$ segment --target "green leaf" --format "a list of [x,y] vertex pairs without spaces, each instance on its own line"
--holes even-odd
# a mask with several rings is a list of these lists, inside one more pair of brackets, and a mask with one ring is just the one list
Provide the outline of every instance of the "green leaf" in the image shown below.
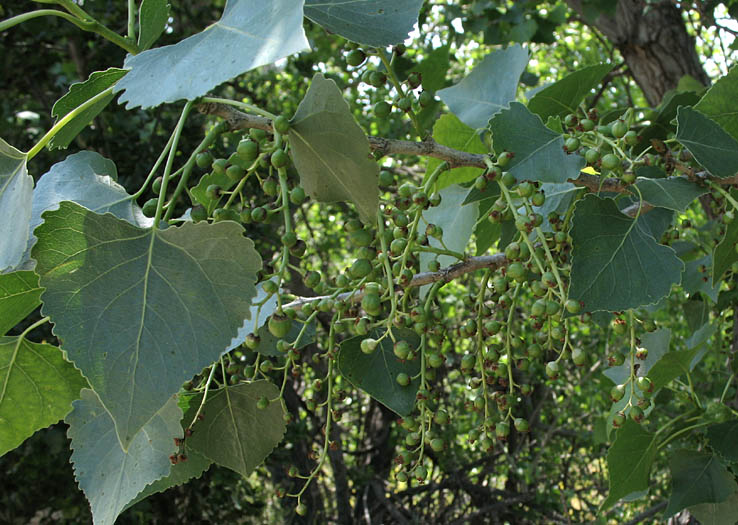
[[426,91],[435,92],[443,88],[446,83],[446,75],[449,68],[449,45],[444,45],[429,52],[421,62],[416,66],[412,68],[412,71],[418,71],[421,75],[422,88]]
[[564,142],[563,136],[547,128],[538,116],[533,114],[524,106],[517,102],[512,102],[509,108],[498,113],[490,122],[490,129],[492,129],[494,150],[498,155],[504,151],[513,152],[514,156],[506,168],[519,182],[524,180],[555,183],[563,183],[570,179],[579,178],[579,172],[585,165],[585,159],[577,154],[568,154],[563,150]]
[[704,503],[719,503],[724,501],[738,490],[734,477],[722,464],[717,457],[711,454],[689,450],[679,450],[674,453],[670,459],[669,464],[672,476],[673,488],[664,516],[669,517],[689,506]]
[[[401,386],[395,381],[398,373],[405,373],[412,378],[420,373],[420,360],[417,356],[413,361],[401,361],[394,355],[392,339],[388,336],[383,338],[372,354],[364,354],[360,347],[363,336],[346,339],[341,343],[338,359],[339,369],[343,377],[394,412],[401,416],[406,417],[411,414],[415,405],[416,396],[420,383],[420,377],[413,379],[409,385]],[[413,349],[417,349],[420,343],[419,338],[413,331],[393,328],[393,333],[397,341],[406,340]],[[376,330],[371,332],[370,336],[378,340],[381,334]]]
[[300,176],[301,184],[310,196],[320,202],[350,201],[355,204],[363,221],[371,224],[375,223],[378,204],[378,164],[369,157],[370,147],[368,140],[356,121],[335,82],[318,73],[313,78],[311,84],[294,117],[289,132],[290,143],[294,163]]
[[79,486],[85,494],[90,504],[95,525],[112,525],[125,506],[150,483],[168,475],[171,467],[169,456],[177,450],[174,439],[183,437],[181,424],[182,412],[173,396],[162,407],[155,412],[133,438],[126,453],[121,448],[116,434],[114,422],[94,392],[83,388],[81,399],[74,402],[74,409],[65,419],[69,426],[68,435],[71,439],[72,455],[71,459]]
[[455,85],[438,91],[439,97],[460,120],[474,129],[486,127],[490,118],[501,110],[507,107],[510,102],[515,100],[516,92],[520,76],[525,69],[528,61],[528,52],[517,44],[505,49],[490,53],[465,78]]
[[30,270],[5,274],[0,274],[0,336],[4,335],[12,328],[41,304],[40,298],[42,290],[38,283],[38,276]]
[[[719,287],[720,281],[725,273],[738,258],[738,253],[735,248],[738,243],[738,221],[735,220],[727,225],[725,233],[721,241],[714,249],[712,260],[712,281],[715,286]],[[730,193],[734,198],[738,198],[738,190],[734,190]]]
[[[86,81],[72,84],[66,94],[56,101],[52,109],[52,116],[56,118],[56,122],[92,98],[115,84],[126,74],[125,70],[117,68],[110,68],[104,71],[93,72]],[[110,93],[71,119],[50,141],[48,147],[52,150],[56,148],[61,149],[67,148],[74,139],[114,98],[114,94]]]
[[658,244],[654,238],[640,228],[635,227],[635,221],[618,210],[614,200],[590,194],[585,196],[576,204],[571,232],[573,243],[570,297],[583,302],[585,311],[619,311],[655,303],[668,294],[672,285],[680,283],[684,265],[672,248]]
[[699,296],[696,296],[691,298],[687,301],[683,302],[682,307],[687,325],[688,329],[693,333],[705,324],[709,322],[710,310],[710,305]]
[[649,490],[649,472],[657,452],[655,435],[646,431],[643,427],[628,419],[622,428],[617,431],[617,437],[607,453],[609,488],[608,498],[601,505],[600,510],[606,510],[622,498],[634,492]]
[[735,437],[738,430],[738,418],[725,422],[709,426],[707,430],[707,437],[710,447],[723,458],[730,462],[738,462],[738,449],[735,445]]
[[655,363],[648,375],[652,381],[654,386],[655,391],[665,386],[674,379],[684,374],[689,372],[691,363],[697,353],[698,348],[694,348],[689,350],[669,351]]
[[[463,253],[471,236],[479,214],[479,207],[477,203],[463,204],[468,194],[467,189],[457,185],[453,185],[443,189],[439,192],[442,198],[439,206],[432,207],[423,212],[423,218],[427,223],[439,225],[443,230],[443,240],[446,247],[453,251]],[[458,261],[455,257],[448,255],[437,255],[421,251],[420,258],[421,269],[426,269],[430,260],[437,258],[443,267]],[[430,245],[437,248],[442,248],[439,239],[429,238]]]
[[169,7],[168,0],[143,0],[139,10],[139,26],[138,45],[139,49],[144,50],[149,49],[158,39],[164,31],[169,17]]
[[[488,151],[482,142],[477,132],[463,123],[454,114],[444,114],[435,122],[433,129],[433,139],[440,144],[462,151],[473,153],[484,153]],[[484,171],[480,168],[468,167],[462,167],[445,171],[437,179],[435,189],[440,190],[453,184],[459,184],[473,180]],[[426,173],[426,178],[434,171],[442,161],[435,158],[429,158]]]
[[181,485],[193,479],[198,478],[211,466],[213,462],[188,446],[185,440],[185,445],[184,452],[187,457],[186,461],[179,462],[171,467],[169,475],[163,478],[159,479],[148,485],[132,500],[126,504],[121,513],[141,501],[156,493],[163,492],[175,486]]
[[164,230],[147,230],[136,227],[109,214],[97,215],[73,203],[63,201],[58,210],[44,213],[44,224],[35,229],[38,240],[33,252],[43,291],[43,314],[52,317],[54,329],[70,359],[86,376],[115,422],[121,443],[126,450],[136,433],[184,382],[220,357],[250,314],[250,302],[256,293],[254,283],[262,262],[250,240],[243,237],[243,227],[229,220],[213,224],[187,222]]
[[18,337],[0,337],[0,456],[15,448],[36,431],[53,424],[65,417],[72,409],[72,402],[79,398],[80,390],[89,385],[71,363],[65,361],[59,348],[51,345],[34,343]]
[[[712,268],[712,256],[709,255],[702,258],[685,263],[685,269],[682,278],[682,286],[684,290],[690,294],[694,294],[701,292],[711,299],[713,303],[717,302],[718,296],[720,289],[720,282],[715,286],[711,286],[710,273],[709,268]],[[699,270],[704,267],[706,270],[703,272]]]
[[716,81],[709,89],[698,103],[693,108],[710,118],[735,139],[738,140],[738,113],[735,107],[735,93],[738,92],[738,67],[733,66],[727,74]]
[[703,503],[689,507],[690,513],[699,521],[700,525],[735,525],[738,520],[735,516],[738,516],[738,491],[730,496],[725,501],[718,503]]
[[[693,92],[685,92],[669,91],[664,96],[660,104],[655,110],[655,114],[650,116],[650,124],[638,132],[640,139],[639,143],[633,147],[633,152],[637,154],[641,153],[647,148],[651,147],[651,139],[658,139],[662,140],[668,138],[676,129],[675,120],[679,106],[692,106],[699,101],[699,96]],[[636,175],[641,176],[641,171],[646,167],[641,167],[636,170]],[[651,169],[657,169],[653,167],[647,167]]]
[[304,9],[306,17],[333,33],[338,34],[351,41],[374,47],[384,47],[403,42],[415,25],[423,0],[406,0],[399,2],[395,0],[354,0],[350,2],[343,0],[306,0]]
[[[286,428],[281,404],[277,399],[279,395],[279,389],[267,381],[257,381],[252,383],[243,383],[236,386],[223,387],[209,393],[202,411],[203,419],[195,423],[192,436],[187,438],[187,446],[217,463],[233,470],[244,476],[248,476],[272,451],[283,438]],[[192,422],[203,397],[199,394],[190,400],[190,407],[185,416],[185,422]],[[265,410],[257,408],[258,398],[266,396],[271,402]]]
[[303,15],[302,2],[293,0],[273,0],[266,2],[259,0],[228,0],[220,20],[202,31],[175,44],[148,50],[136,55],[128,55],[123,68],[130,71],[114,88],[115,93],[123,91],[118,103],[127,103],[127,109],[139,106],[146,108],[183,99],[193,100],[205,94],[218,85],[256,67],[272,63],[279,59],[309,48],[303,28]]
[[580,103],[591,90],[599,84],[604,77],[612,68],[612,64],[601,64],[583,68],[571,73],[558,81],[537,92],[535,96],[528,102],[528,108],[531,112],[540,116],[545,122],[549,117],[556,116],[562,117],[570,113],[575,113]]
[[[657,207],[661,207],[680,212],[684,212],[689,205],[697,198],[701,195],[707,193],[707,189],[703,188],[683,177],[670,177],[662,179],[655,179],[639,178],[636,186],[640,192],[644,200]],[[637,193],[633,192],[636,197]]]
[[679,142],[687,148],[701,165],[713,175],[719,178],[730,177],[738,173],[738,141],[727,133],[715,122],[697,111],[687,107],[680,107],[677,116],[678,127],[676,137]]
[[0,215],[3,227],[0,233],[0,273],[18,267],[22,262],[30,232],[29,224],[31,215],[31,206],[33,190],[33,179],[28,175],[26,155],[0,139]]

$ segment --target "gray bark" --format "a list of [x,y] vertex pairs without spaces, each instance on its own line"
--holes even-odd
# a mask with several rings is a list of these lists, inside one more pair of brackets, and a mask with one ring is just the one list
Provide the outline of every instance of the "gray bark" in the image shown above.
[[[599,15],[592,25],[598,30],[619,50],[630,70],[638,86],[642,89],[649,104],[656,107],[668,90],[676,88],[679,81],[684,75],[690,75],[705,85],[709,85],[710,81],[696,53],[694,39],[688,34],[679,9],[670,1],[648,4],[643,0],[618,0],[615,17]],[[567,0],[567,4],[582,17],[584,13],[581,0]]]

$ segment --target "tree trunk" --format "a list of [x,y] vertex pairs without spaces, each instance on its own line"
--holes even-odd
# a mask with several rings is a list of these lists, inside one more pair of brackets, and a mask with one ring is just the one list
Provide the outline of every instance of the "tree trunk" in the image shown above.
[[[643,0],[618,0],[615,17],[600,14],[591,25],[604,34],[619,50],[636,82],[643,92],[649,104],[656,107],[667,91],[676,88],[679,81],[684,75],[690,75],[703,84],[707,86],[710,82],[696,53],[694,39],[688,34],[679,9],[670,1],[648,4]],[[581,0],[567,0],[567,4],[583,18],[584,14]]]

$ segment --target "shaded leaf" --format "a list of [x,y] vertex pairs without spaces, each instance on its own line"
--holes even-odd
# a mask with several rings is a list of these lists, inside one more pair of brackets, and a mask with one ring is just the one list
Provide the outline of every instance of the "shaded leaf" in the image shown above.
[[305,0],[305,16],[331,32],[338,34],[353,42],[376,47],[383,47],[399,43],[405,40],[417,21],[420,8],[424,0],[406,0],[399,2],[395,0],[356,0],[349,2],[342,0]]
[[[682,278],[682,286],[684,290],[691,294],[695,294],[702,291],[713,303],[717,302],[720,287],[720,283],[713,287],[711,283],[709,267],[712,268],[712,256],[709,255],[699,259],[685,262],[685,269]],[[705,267],[705,271],[699,271]]]
[[[356,387],[362,390],[394,412],[403,417],[410,415],[413,410],[421,378],[413,379],[409,385],[401,386],[395,381],[398,373],[405,373],[412,378],[420,373],[420,360],[417,356],[413,361],[401,361],[393,354],[393,343],[389,336],[383,338],[372,354],[365,354],[361,351],[360,344],[364,336],[349,338],[341,343],[338,364],[341,374]],[[413,349],[417,349],[420,341],[416,333],[406,329],[392,329],[396,340],[406,340]],[[382,333],[374,331],[369,335],[378,340]]]
[[350,201],[354,203],[364,223],[374,223],[378,206],[378,177],[379,169],[377,163],[369,157],[370,148],[368,140],[356,121],[335,82],[318,73],[313,78],[311,84],[294,117],[289,132],[290,143],[294,163],[300,176],[301,184],[310,196],[320,202]]
[[695,296],[684,302],[682,306],[688,329],[693,333],[709,321],[710,308],[708,303],[697,296]]
[[[72,84],[66,94],[56,101],[52,109],[52,116],[56,118],[56,122],[86,102],[115,84],[126,74],[125,70],[117,68],[110,68],[104,71],[93,72],[86,81]],[[49,149],[66,149],[74,139],[114,98],[114,94],[110,93],[71,119],[51,140],[48,145]]]
[[462,80],[454,86],[438,91],[438,96],[461,121],[474,129],[486,127],[490,118],[501,110],[507,107],[511,101],[515,100],[516,91],[520,76],[525,69],[528,61],[528,52],[517,44],[505,49],[490,53]]
[[123,511],[152,495],[158,493],[163,492],[175,486],[181,485],[193,479],[198,478],[211,467],[212,461],[185,445],[184,452],[187,457],[187,461],[182,461],[172,466],[169,475],[163,478],[159,479],[148,485],[132,500],[124,507]]
[[432,92],[436,92],[444,87],[446,83],[446,75],[449,68],[449,45],[445,45],[431,51],[418,65],[411,69],[420,73],[423,90]]
[[51,345],[34,343],[18,337],[0,337],[0,456],[15,448],[36,431],[53,424],[65,417],[72,409],[72,402],[80,397],[80,390],[88,386],[85,380],[72,364],[64,360],[61,349]]
[[710,447],[728,461],[733,462],[738,462],[738,449],[735,445],[735,437],[738,430],[738,418],[725,422],[709,426],[707,430],[707,437]]
[[[279,389],[267,381],[258,381],[251,383],[243,383],[236,386],[227,386],[214,391],[210,391],[202,411],[203,419],[195,423],[192,436],[187,438],[187,446],[218,464],[227,467],[244,476],[250,474],[272,451],[283,438],[286,428],[281,403],[277,399],[279,395]],[[188,424],[193,421],[203,395],[198,395],[191,399],[184,421]],[[266,409],[257,409],[257,402],[263,395],[271,401]]]
[[[483,254],[500,238],[502,230],[500,223],[493,223],[488,220],[488,214],[495,200],[488,199],[480,202],[478,216],[474,229],[474,233],[476,240],[476,251],[475,255],[479,256]],[[497,183],[492,185],[499,189]]]
[[563,136],[547,128],[538,116],[533,114],[524,106],[517,102],[512,102],[509,108],[498,113],[489,123],[493,134],[493,147],[498,155],[504,151],[513,152],[514,156],[505,169],[514,175],[517,181],[525,180],[554,183],[564,183],[569,179],[579,178],[579,172],[585,165],[585,159],[577,154],[568,154],[563,150],[564,142]]
[[[719,287],[720,281],[727,270],[731,267],[732,263],[738,260],[738,253],[735,248],[738,243],[738,221],[734,220],[727,225],[725,233],[722,239],[713,251],[712,262],[712,281],[714,285]],[[738,190],[734,190],[730,193],[734,198],[738,198]]]
[[718,503],[703,503],[689,507],[690,513],[699,521],[700,525],[735,525],[738,520],[738,492],[731,494],[725,501]]
[[31,206],[33,190],[33,179],[28,175],[26,155],[0,139],[0,216],[2,220],[3,227],[0,233],[0,273],[18,267],[22,262],[30,232],[29,223],[31,215]]
[[123,92],[118,103],[127,103],[127,109],[139,106],[146,108],[183,99],[192,100],[205,94],[216,86],[258,66],[269,64],[279,59],[309,48],[302,25],[303,21],[302,2],[291,0],[272,0],[268,2],[257,0],[228,0],[220,20],[202,31],[175,44],[148,50],[134,56],[129,55],[124,62],[124,68],[130,72],[113,88],[115,93]]
[[703,188],[683,177],[668,177],[670,178],[652,179],[639,178],[636,186],[640,192],[644,200],[657,207],[667,208],[675,211],[684,212],[689,205],[701,195],[707,193],[707,189]]
[[677,114],[677,140],[689,150],[697,161],[714,176],[721,178],[730,177],[738,173],[738,140],[732,137],[715,122],[694,109],[687,107],[680,107]]
[[599,310],[618,311],[655,303],[669,293],[672,284],[679,284],[684,265],[672,248],[658,244],[654,238],[640,228],[636,228],[634,220],[620,212],[613,200],[590,194],[585,196],[576,204],[571,231],[573,242],[570,298],[583,302],[586,312]]
[[540,116],[544,122],[550,117],[555,116],[562,117],[570,113],[576,113],[578,108],[579,104],[590,91],[599,84],[604,77],[612,68],[612,64],[601,64],[583,68],[573,72],[556,82],[537,92],[529,101],[528,108],[531,112]]
[[738,490],[734,477],[722,464],[717,457],[711,454],[689,450],[677,450],[671,457],[669,463],[672,476],[673,488],[664,516],[669,517],[689,506],[704,503],[719,503],[724,501]]
[[693,108],[710,118],[735,139],[738,140],[738,113],[735,107],[735,95],[738,91],[738,67],[733,66],[727,74],[716,81]]
[[654,386],[655,391],[665,386],[674,379],[689,372],[691,363],[698,350],[697,348],[686,350],[672,351],[667,353],[656,362],[648,375],[652,381]]
[[169,7],[168,0],[143,0],[139,10],[139,26],[138,45],[139,49],[144,50],[148,49],[161,35],[164,31],[169,17]]
[[147,230],[136,227],[109,214],[97,215],[73,203],[63,201],[58,210],[44,213],[44,224],[35,229],[38,240],[33,252],[43,291],[43,315],[49,315],[71,361],[83,372],[113,418],[123,447],[127,448],[136,433],[184,382],[221,356],[250,314],[250,303],[256,292],[254,284],[262,263],[250,240],[242,237],[243,227],[229,220],[213,224],[187,222],[164,230]]
[[112,525],[125,506],[150,483],[168,475],[171,467],[169,456],[177,450],[174,439],[184,436],[180,423],[182,413],[174,397],[170,398],[133,437],[126,453],[121,449],[112,419],[92,390],[83,389],[81,399],[74,402],[74,409],[66,418],[73,453],[71,458],[78,483],[90,503],[95,525]]
[[12,328],[41,304],[40,297],[42,290],[38,283],[38,277],[35,273],[27,271],[4,274],[0,274],[0,336],[4,335]]
[[[676,130],[676,126],[674,122],[677,113],[677,109],[681,106],[692,106],[699,101],[699,96],[693,92],[687,92],[669,91],[664,96],[660,104],[655,110],[655,115],[650,116],[650,124],[638,132],[640,140],[633,148],[634,153],[638,154],[642,153],[645,149],[651,146],[651,139],[665,139]],[[637,176],[642,176],[641,171],[644,167],[636,169]],[[647,167],[650,169],[656,169],[653,167]]]
[[643,427],[628,419],[622,428],[617,431],[617,437],[608,452],[607,456],[609,491],[607,499],[602,503],[600,510],[606,510],[622,498],[634,492],[649,490],[649,472],[657,452],[655,435],[646,431]]
[[[473,153],[484,153],[488,151],[482,142],[477,132],[463,123],[454,114],[444,114],[435,122],[433,129],[433,139],[440,144],[462,151]],[[470,167],[461,167],[445,171],[438,177],[435,187],[437,191],[453,184],[459,184],[473,180],[484,171],[480,168]],[[426,179],[442,163],[441,159],[429,158],[426,173]]]

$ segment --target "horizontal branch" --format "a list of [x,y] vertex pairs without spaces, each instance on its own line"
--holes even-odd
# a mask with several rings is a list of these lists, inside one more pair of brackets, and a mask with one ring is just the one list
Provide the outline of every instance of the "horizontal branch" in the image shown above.
[[[435,272],[422,272],[414,275],[410,282],[405,288],[412,288],[435,283],[440,281],[449,282],[465,274],[473,272],[477,270],[484,269],[496,270],[508,265],[509,260],[501,253],[492,255],[471,257],[461,262],[454,264]],[[307,303],[320,301],[320,300],[329,298],[332,296],[317,296],[313,297],[301,297],[283,306],[286,308],[300,308]],[[340,294],[334,299],[353,302],[357,302],[361,300],[364,295],[363,291],[358,290]]]

